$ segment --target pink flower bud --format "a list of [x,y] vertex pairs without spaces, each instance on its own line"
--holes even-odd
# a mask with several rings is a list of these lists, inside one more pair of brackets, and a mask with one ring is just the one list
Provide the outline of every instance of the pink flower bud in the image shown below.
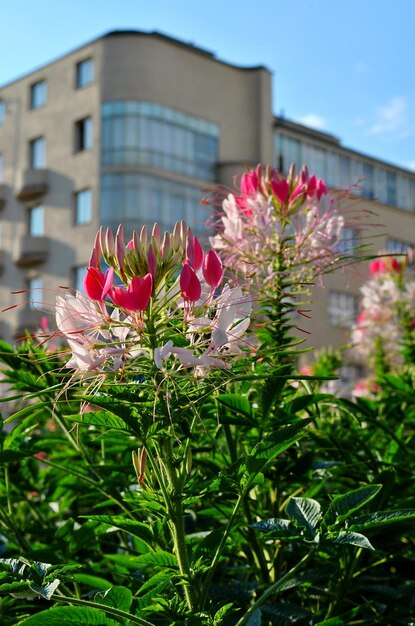
[[288,198],[289,194],[289,187],[288,183],[286,179],[281,179],[280,181],[273,179],[271,181],[271,188],[274,195],[279,201],[281,204],[285,204]]
[[121,223],[118,227],[115,239],[115,254],[117,261],[119,267],[122,268],[123,266],[125,255],[124,231],[123,226]]
[[129,311],[144,311],[148,305],[151,297],[153,286],[153,278],[149,272],[143,279],[134,275],[127,290],[121,287],[113,287],[110,292],[110,296],[115,304]]
[[243,173],[241,177],[240,188],[242,193],[249,196],[254,195],[258,189],[259,179],[257,171],[253,170],[249,170],[251,171]]
[[215,251],[212,248],[205,256],[202,269],[204,278],[213,291],[215,289],[221,284],[223,277],[223,268],[221,259]]
[[88,267],[83,284],[86,295],[93,300],[99,301],[103,301],[106,297],[110,290],[113,282],[114,271],[112,267],[108,268],[104,275],[100,269],[93,267]]
[[89,266],[99,268],[102,256],[101,245],[101,229],[96,235],[94,243],[89,262]]
[[180,276],[180,287],[183,299],[188,301],[195,302],[200,298],[201,294],[201,285],[199,279],[196,274],[195,270],[185,261],[183,264],[182,269]]
[[307,191],[307,197],[312,198],[316,192],[317,188],[317,180],[315,175],[314,175],[309,178],[308,182]]
[[151,243],[148,250],[147,260],[148,262],[148,268],[149,272],[153,278],[154,280],[156,273],[157,265],[157,261],[153,246]]
[[202,267],[204,257],[204,253],[202,248],[197,238],[191,234],[188,238],[187,242],[186,251],[186,260],[192,267],[196,272]]
[[324,181],[321,179],[319,179],[317,183],[317,197],[318,201],[321,199],[322,195],[327,195],[328,191]]

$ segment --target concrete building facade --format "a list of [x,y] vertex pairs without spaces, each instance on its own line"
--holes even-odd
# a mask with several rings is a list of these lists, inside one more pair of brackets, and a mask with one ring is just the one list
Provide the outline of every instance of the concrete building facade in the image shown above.
[[[272,74],[264,67],[241,68],[219,61],[210,53],[157,33],[112,32],[13,82],[0,88],[0,309],[14,306],[18,298],[26,303],[1,315],[0,334],[8,339],[38,325],[42,314],[39,301],[53,302],[58,285],[81,285],[93,238],[100,225],[115,227],[122,221],[128,230],[157,221],[166,229],[182,218],[200,231],[209,213],[200,202],[204,189],[215,183],[232,185],[232,179],[248,165],[272,163],[284,172],[293,161],[298,168],[304,163],[333,188],[349,188],[359,180],[361,187],[352,189],[352,200],[362,216],[368,210],[376,212],[386,234],[376,239],[376,248],[400,252],[415,242],[415,174],[344,148],[336,137],[272,116]],[[329,278],[326,291],[320,293],[314,305],[315,315],[311,330],[313,345],[338,344],[347,339],[347,327],[356,308],[358,287],[366,270],[360,269],[340,280]],[[362,222],[349,223],[344,246],[352,246],[363,231]],[[29,290],[18,297],[10,292]]]

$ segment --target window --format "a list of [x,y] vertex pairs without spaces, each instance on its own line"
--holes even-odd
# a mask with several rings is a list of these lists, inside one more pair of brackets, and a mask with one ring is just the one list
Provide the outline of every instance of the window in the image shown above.
[[387,242],[387,251],[388,253],[397,254],[405,254],[407,253],[409,248],[411,248],[411,244],[401,240],[392,239],[388,239]]
[[115,230],[120,223],[124,224],[126,232],[130,233],[141,224],[151,225],[156,221],[160,222],[160,227],[167,229],[173,227],[176,221],[184,220],[196,232],[201,232],[209,215],[208,209],[200,204],[200,187],[187,185],[159,177],[130,172],[103,174],[101,179],[100,200],[100,223]]
[[37,109],[42,107],[46,105],[47,101],[47,85],[46,81],[42,80],[33,84],[30,89],[30,109]]
[[353,364],[346,364],[342,365],[339,371],[340,378],[342,383],[346,385],[354,385],[363,375],[363,370],[362,366]]
[[351,158],[343,155],[339,155],[338,160],[338,170],[339,174],[338,183],[339,187],[347,189],[351,186],[352,182],[351,169]]
[[336,246],[336,252],[349,255],[354,253],[356,248],[358,244],[358,231],[349,227],[345,227],[342,232],[341,237]]
[[0,125],[3,125],[5,121],[6,109],[6,104],[4,101],[0,100]]
[[46,159],[46,142],[44,138],[37,138],[29,142],[31,143],[29,145],[30,156],[29,154],[30,162],[30,167],[36,169],[40,169],[45,167]]
[[361,188],[361,194],[363,198],[373,199],[375,195],[374,192],[374,171],[373,166],[367,163],[363,163],[362,168],[363,178]]
[[342,292],[333,291],[329,293],[329,320],[331,325],[343,328],[350,328],[354,322],[357,314],[357,299],[354,295]]
[[386,174],[386,200],[387,204],[393,205],[397,205],[397,185],[396,174],[395,172],[387,171]]
[[75,124],[75,151],[78,152],[92,149],[93,143],[93,122],[91,117],[87,117],[77,121]]
[[0,184],[4,182],[4,158],[2,154],[0,154]]
[[219,130],[217,125],[200,118],[186,114],[180,111],[152,103],[133,101],[113,101],[102,104],[102,153],[101,158],[103,166],[132,165],[142,165],[171,171],[191,177],[214,181],[216,176],[216,165],[218,158],[218,144]]
[[32,309],[37,309],[42,300],[43,279],[39,277],[35,277],[37,278],[32,278],[27,281],[28,299],[29,307]]
[[82,224],[90,223],[92,218],[92,193],[91,189],[85,189],[80,191],[75,194],[75,224],[79,225]]
[[30,209],[28,213],[29,220],[28,227],[29,234],[32,236],[44,236],[44,210],[43,206],[37,206]]
[[279,134],[277,136],[277,153],[278,157],[277,162],[277,168],[283,173],[288,173],[289,170],[292,164],[294,164],[298,172],[301,168],[302,164],[301,159],[301,144],[299,140]]
[[84,293],[84,279],[86,275],[87,271],[87,267],[86,265],[82,265],[74,268],[74,286],[76,290],[82,293]]
[[76,87],[79,88],[85,87],[93,82],[93,60],[89,58],[77,63],[76,68]]

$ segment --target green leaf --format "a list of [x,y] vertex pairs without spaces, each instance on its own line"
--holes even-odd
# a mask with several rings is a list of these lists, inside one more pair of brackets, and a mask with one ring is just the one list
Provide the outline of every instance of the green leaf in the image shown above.
[[145,543],[149,550],[153,549],[149,546],[153,540],[152,532],[150,527],[144,523],[129,519],[120,515],[119,516],[99,515],[89,515],[91,516],[86,516],[89,520],[96,521],[106,525],[114,527],[138,538]]
[[79,626],[82,624],[100,626],[120,626],[118,622],[108,618],[102,610],[86,607],[67,606],[63,607],[53,607],[45,611],[42,611],[18,622],[18,626]]
[[291,497],[285,509],[289,516],[297,522],[301,527],[305,529],[307,536],[312,539],[316,539],[318,534],[316,528],[322,516],[320,504],[315,500],[308,498]]
[[118,430],[128,431],[130,430],[124,420],[107,410],[99,410],[101,411],[83,413],[82,415],[64,415],[65,419],[83,424],[101,426]]
[[415,509],[401,509],[403,510],[387,511],[383,511],[377,512],[349,520],[349,529],[355,531],[365,531],[370,529],[374,529],[393,524],[403,523],[415,519]]
[[369,605],[366,603],[354,608],[346,613],[342,614],[326,620],[321,621],[315,624],[315,626],[344,626],[351,623],[351,618],[358,616],[361,611]]
[[367,549],[374,550],[373,546],[365,535],[355,532],[348,531],[344,531],[339,533],[332,541],[335,543],[352,545],[363,548]]
[[105,591],[99,592],[96,594],[95,599],[98,603],[102,604],[122,610],[128,612],[131,606],[132,602],[132,595],[131,591],[127,588],[122,586],[115,586]]
[[133,556],[125,554],[109,554],[105,555],[107,559],[117,563],[122,567],[129,569],[135,569],[149,565],[152,565],[160,567],[177,568],[177,559],[173,554],[162,551],[151,553],[149,553],[137,556]]
[[372,500],[382,487],[382,485],[376,484],[374,485],[368,485],[349,492],[343,495],[336,496],[331,503],[324,517],[324,521],[327,526],[331,526],[338,522],[342,522],[350,516],[354,512]]
[[93,589],[106,590],[111,587],[111,583],[103,578],[97,576],[79,573],[76,573],[72,576],[75,580]]
[[248,459],[249,460],[261,461],[258,465],[258,471],[268,463],[295,443],[306,433],[300,432],[310,423],[311,419],[303,419],[287,427],[281,428],[266,439],[258,443],[253,449]]
[[256,531],[268,533],[267,540],[269,537],[281,540],[294,540],[301,539],[301,535],[290,520],[275,518],[272,518],[251,524],[251,527]]
[[220,404],[230,409],[235,412],[243,415],[251,419],[252,415],[251,402],[244,396],[235,394],[220,394],[217,399]]

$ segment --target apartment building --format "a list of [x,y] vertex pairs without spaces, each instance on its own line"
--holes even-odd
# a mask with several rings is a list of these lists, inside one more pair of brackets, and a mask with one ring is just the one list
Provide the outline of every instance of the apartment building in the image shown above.
[[[113,31],[77,49],[51,63],[0,88],[0,309],[20,304],[0,317],[0,334],[7,340],[37,326],[47,303],[53,303],[59,285],[81,286],[95,233],[101,224],[115,228],[122,221],[127,230],[158,220],[165,229],[184,218],[197,231],[202,229],[209,211],[200,201],[204,190],[214,183],[232,185],[233,177],[249,165],[272,163],[284,172],[292,162],[299,167],[306,162],[310,170],[326,180],[332,188],[351,188],[350,203],[360,218],[348,222],[344,244],[348,250],[363,236],[366,211],[377,212],[378,228],[375,248],[402,251],[415,241],[415,174],[344,148],[338,139],[272,115],[272,76],[265,67],[238,67],[217,59],[212,53],[154,32]],[[344,343],[356,311],[358,289],[367,269],[362,267],[335,278],[329,277],[324,291],[318,289],[312,322],[303,321],[313,346]],[[19,296],[11,291],[28,290]]]

